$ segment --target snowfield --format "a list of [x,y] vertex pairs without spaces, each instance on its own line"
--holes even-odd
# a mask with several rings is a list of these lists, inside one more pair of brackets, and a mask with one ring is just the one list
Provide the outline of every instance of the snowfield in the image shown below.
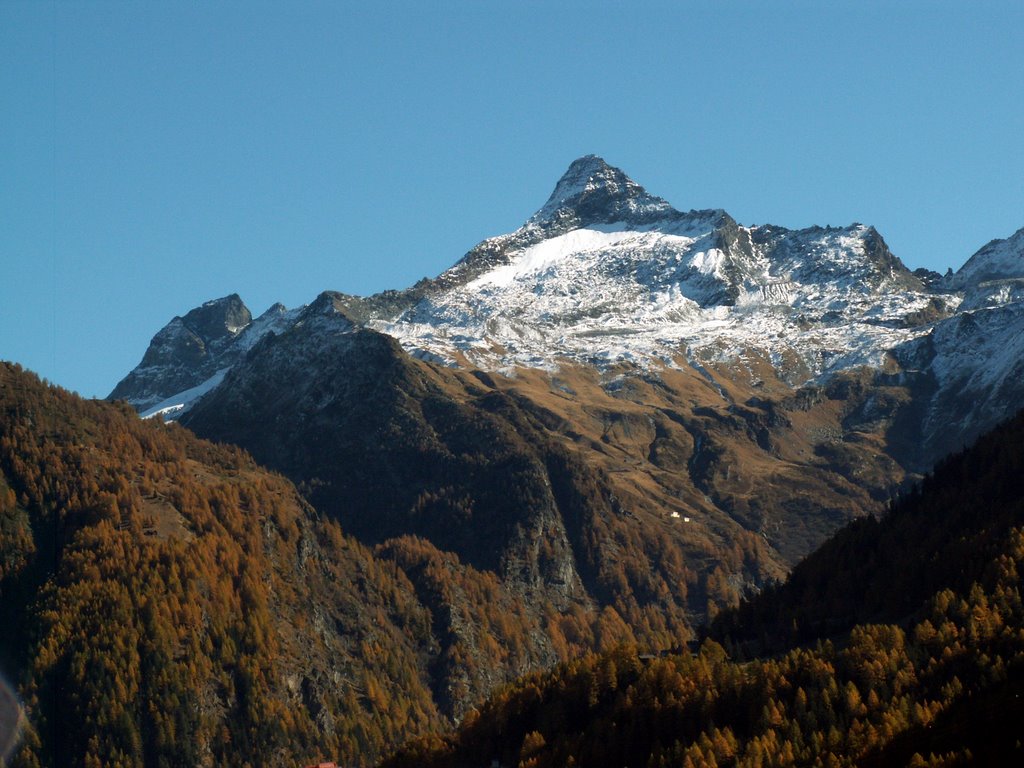
[[[641,366],[674,365],[682,353],[707,362],[728,362],[754,350],[770,359],[797,356],[813,377],[860,365],[880,365],[887,350],[931,330],[929,325],[907,323],[907,317],[924,310],[937,297],[923,288],[891,290],[892,276],[869,261],[865,241],[871,230],[860,225],[840,230],[822,230],[788,233],[784,248],[753,245],[748,253],[719,248],[716,229],[702,216],[703,230],[678,216],[632,229],[628,222],[579,228],[507,254],[507,261],[465,283],[430,296],[397,317],[370,321],[370,326],[399,340],[412,355],[455,363],[461,356],[480,369],[549,366],[559,359],[601,366],[630,362]],[[939,297],[948,307],[955,307],[961,299],[952,294]],[[739,229],[753,243],[756,229]]]

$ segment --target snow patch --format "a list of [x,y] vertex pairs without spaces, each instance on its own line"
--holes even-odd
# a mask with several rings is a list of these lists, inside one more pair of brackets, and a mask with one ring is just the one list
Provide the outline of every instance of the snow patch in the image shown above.
[[166,399],[140,414],[141,418],[148,419],[157,416],[170,420],[179,418],[204,396],[221,384],[230,368],[225,368],[218,371],[212,376],[197,386],[176,394]]

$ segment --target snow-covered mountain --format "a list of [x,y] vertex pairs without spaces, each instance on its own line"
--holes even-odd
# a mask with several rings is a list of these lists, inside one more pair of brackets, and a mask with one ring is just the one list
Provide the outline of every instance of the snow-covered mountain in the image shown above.
[[775,361],[790,360],[788,378],[796,383],[827,372],[864,364],[879,365],[886,350],[926,331],[919,320],[924,312],[948,313],[960,303],[957,295],[935,295],[889,251],[876,229],[856,224],[843,228],[813,228],[796,231],[770,226],[742,227],[723,210],[679,212],[592,155],[574,162],[546,204],[516,232],[485,241],[423,291],[422,297],[397,315],[372,318],[369,325],[397,338],[414,355],[486,368],[556,366],[564,359],[604,366],[626,361],[643,366],[684,364],[688,356],[705,363],[737,360],[752,350]]
[[[175,320],[157,334],[142,362],[113,392],[143,412],[173,415],[221,384],[227,371],[267,333],[280,333],[320,312],[324,300],[354,326],[370,328],[394,337],[414,357],[450,366],[510,373],[517,368],[555,371],[566,365],[594,366],[603,371],[625,365],[639,371],[720,367],[757,385],[767,363],[777,377],[795,387],[822,383],[840,373],[866,367],[891,373],[894,365],[916,381],[916,396],[930,398],[925,422],[938,420],[964,382],[971,381],[976,404],[979,387],[1001,386],[1000,405],[978,428],[1024,404],[1004,391],[1018,360],[1011,353],[1023,329],[1018,303],[1024,294],[1024,231],[986,245],[955,274],[925,280],[907,269],[870,225],[792,230],[770,225],[741,226],[723,210],[679,211],[594,155],[574,161],[543,206],[516,231],[483,241],[444,274],[403,291],[390,291],[367,298],[330,294],[307,308],[288,311],[277,304],[254,322],[236,295],[209,303]],[[1001,354],[984,355],[972,330],[985,328],[984,343]]]

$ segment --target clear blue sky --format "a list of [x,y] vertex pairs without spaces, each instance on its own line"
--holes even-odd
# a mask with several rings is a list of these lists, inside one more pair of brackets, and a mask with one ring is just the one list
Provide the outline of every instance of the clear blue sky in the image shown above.
[[104,396],[140,359],[152,335],[173,317],[206,300],[238,291],[256,315],[273,303],[306,304],[325,288],[363,294],[406,285],[444,270],[481,239],[514,229],[544,202],[562,171],[579,155],[595,152],[680,209],[723,207],[743,224],[874,224],[909,267],[958,268],[981,244],[1024,227],[1024,2],[967,2],[437,3],[54,3],[1,0],[0,13],[0,355],[86,396]]

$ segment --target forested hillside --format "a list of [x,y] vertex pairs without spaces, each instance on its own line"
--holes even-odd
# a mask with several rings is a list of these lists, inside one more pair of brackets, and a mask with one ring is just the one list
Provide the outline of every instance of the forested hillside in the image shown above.
[[771,652],[849,630],[855,624],[869,622],[908,622],[928,598],[946,588],[965,595],[976,581],[982,580],[1001,556],[1015,528],[1024,524],[1024,414],[1020,414],[977,441],[970,449],[946,458],[919,484],[892,505],[888,513],[879,518],[869,516],[851,523],[798,565],[784,583],[765,590],[736,610],[721,614],[712,625],[711,636],[748,652]]
[[795,570],[789,582],[718,618],[712,630],[722,643],[707,639],[697,653],[647,654],[629,646],[566,664],[548,674],[534,674],[501,691],[467,720],[455,737],[423,739],[392,758],[385,766],[475,766],[498,760],[503,766],[579,766],[998,765],[1018,764],[1024,756],[1019,726],[1024,716],[1024,615],[1021,574],[1024,570],[1024,505],[1021,500],[1024,417],[1019,417],[982,439],[975,447],[943,463],[919,488],[897,503],[882,521],[856,521]]
[[397,568],[346,538],[334,524],[322,523],[285,480],[261,470],[240,450],[203,443],[179,427],[142,422],[126,407],[84,401],[5,364],[0,369],[0,563],[0,660],[7,678],[20,683],[29,723],[15,765],[286,765],[321,754],[366,761],[382,747],[410,734],[444,727],[421,664],[431,652],[430,616]]
[[21,688],[29,723],[16,765],[289,765],[323,756],[361,765],[416,733],[444,732],[462,710],[516,675],[633,637],[613,611],[601,612],[583,603],[553,614],[505,590],[497,580],[412,536],[391,539],[371,550],[345,535],[336,523],[323,521],[285,479],[260,469],[238,448],[212,446],[176,425],[140,421],[126,406],[84,401],[10,365],[0,366],[0,623],[0,669]]
[[571,601],[560,611],[532,602],[483,571],[415,536],[392,537],[369,549],[317,514],[286,479],[261,469],[237,448],[211,445],[176,425],[141,421],[125,406],[83,401],[11,365],[0,366],[0,618],[0,667],[24,697],[28,725],[12,765],[288,765],[324,758],[365,766],[404,741],[410,744],[386,765],[476,766],[498,759],[503,765],[820,765],[991,764],[1022,758],[1017,726],[1024,713],[1024,618],[1020,574],[1024,564],[1024,507],[1021,502],[1024,418],[1014,420],[942,465],[882,519],[855,522],[795,571],[790,581],[717,618],[698,654],[650,652],[667,644],[665,633],[637,634],[611,607]]
[[[29,723],[15,765],[216,765],[232,762],[274,766],[326,757],[363,765],[416,734],[443,733],[501,684],[589,652],[631,642],[667,648],[677,636],[658,612],[648,608],[650,625],[628,624],[614,607],[568,588],[561,604],[538,600],[415,535],[397,535],[368,547],[314,511],[286,479],[261,469],[243,451],[202,441],[178,425],[141,420],[126,406],[84,401],[11,365],[0,366],[0,622],[0,671],[22,691]],[[459,512],[459,498],[423,495],[423,510]],[[567,478],[580,469],[570,465],[560,468]],[[682,566],[666,560],[667,574]]]

